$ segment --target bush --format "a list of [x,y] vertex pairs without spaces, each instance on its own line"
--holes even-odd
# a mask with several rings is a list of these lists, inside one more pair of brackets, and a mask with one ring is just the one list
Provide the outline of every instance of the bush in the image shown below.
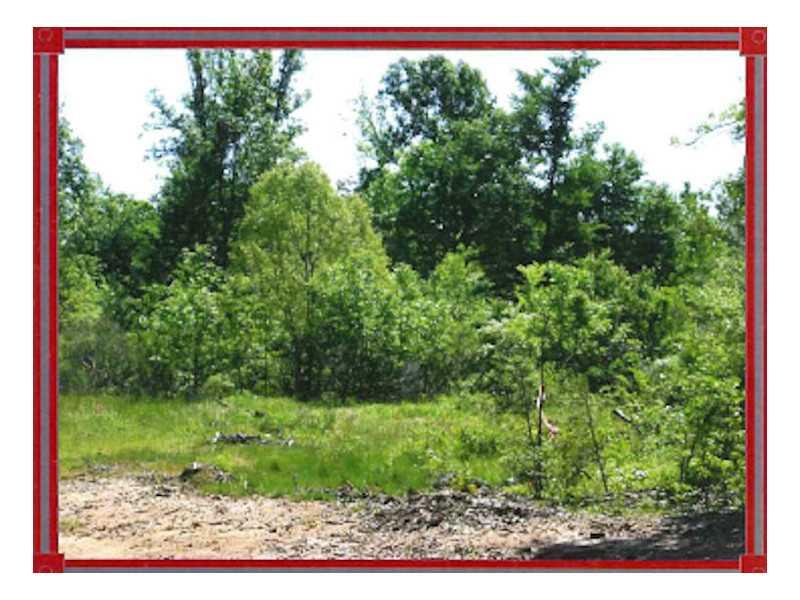
[[226,375],[220,374],[213,374],[204,383],[201,389],[201,396],[207,399],[220,400],[234,393],[236,389],[235,385]]

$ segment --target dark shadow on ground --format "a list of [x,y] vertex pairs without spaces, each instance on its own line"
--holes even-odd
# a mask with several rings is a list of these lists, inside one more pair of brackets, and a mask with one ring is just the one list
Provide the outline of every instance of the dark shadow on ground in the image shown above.
[[744,514],[740,511],[734,512],[695,514],[666,518],[662,529],[647,536],[631,538],[592,538],[591,532],[587,532],[585,538],[573,542],[553,544],[541,547],[521,548],[520,553],[523,558],[570,559],[610,559],[633,560],[686,559],[694,560],[709,559],[721,560],[736,559],[744,552]]

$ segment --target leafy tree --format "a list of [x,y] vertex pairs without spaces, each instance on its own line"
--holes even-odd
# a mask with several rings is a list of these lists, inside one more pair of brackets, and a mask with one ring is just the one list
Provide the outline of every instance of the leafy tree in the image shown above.
[[[154,279],[154,264],[160,225],[158,214],[149,203],[111,192],[97,175],[90,172],[83,159],[83,144],[64,117],[59,119],[59,255],[67,261],[71,258],[92,257],[97,261],[97,274],[101,275],[113,293],[114,299],[110,307],[117,319],[124,323],[127,298],[140,296],[142,288]],[[68,276],[61,270],[61,276]]]
[[591,128],[582,136],[574,136],[572,126],[577,94],[582,82],[599,63],[581,54],[565,57],[551,58],[552,67],[533,74],[518,72],[518,81],[522,91],[514,99],[513,117],[517,131],[516,140],[524,151],[524,159],[531,175],[535,177],[534,215],[542,230],[540,243],[535,257],[541,262],[554,258],[565,250],[565,246],[574,241],[575,233],[567,234],[565,230],[577,226],[581,205],[574,194],[564,194],[563,186],[576,153],[590,152],[600,133],[599,129]]
[[222,273],[214,264],[208,249],[199,245],[193,250],[184,252],[170,285],[154,284],[144,301],[146,307],[140,323],[140,341],[146,350],[150,369],[150,385],[162,390],[185,393],[190,396],[196,395],[209,376],[220,371],[223,363],[220,342],[223,318],[220,308],[219,290],[222,282]]
[[59,117],[58,126],[58,181],[59,227],[60,243],[62,247],[73,250],[77,253],[85,253],[93,249],[90,239],[93,229],[85,226],[86,221],[91,221],[92,214],[97,211],[97,195],[102,186],[98,177],[90,172],[84,161],[83,154],[84,145],[74,132],[65,117]]
[[93,256],[65,254],[59,258],[59,383],[63,390],[73,392],[89,392],[99,390],[128,392],[136,389],[141,365],[136,349],[131,343],[126,332],[113,318],[111,307],[114,301],[114,295],[109,285],[101,274],[99,262]]
[[286,334],[279,319],[271,311],[271,307],[263,303],[257,292],[257,286],[251,278],[240,273],[227,273],[219,289],[218,300],[222,317],[219,345],[223,363],[222,371],[229,376],[236,389],[257,391],[266,395],[280,393],[288,387],[285,378],[285,371],[278,352],[285,342]]
[[745,208],[745,171],[743,167],[734,174],[718,181],[713,192],[713,202],[718,220],[722,228],[725,239],[734,250],[740,253],[744,251],[745,243],[745,225],[746,221]]
[[362,150],[374,161],[373,169],[367,168],[361,172],[362,187],[381,167],[398,162],[400,152],[420,140],[438,141],[442,135],[446,135],[454,123],[480,119],[493,113],[493,102],[485,81],[479,71],[462,62],[455,64],[440,55],[432,55],[418,61],[403,58],[389,67],[383,79],[382,86],[373,105],[365,98],[361,99],[360,121],[363,138]]
[[394,261],[407,263],[427,276],[447,253],[464,246],[476,249],[485,272],[501,291],[510,291],[516,272],[513,266],[530,260],[531,227],[523,173],[519,170],[520,152],[513,138],[513,123],[497,108],[480,73],[464,63],[455,64],[441,56],[433,55],[417,61],[403,59],[389,68],[373,105],[364,99],[360,117],[363,139],[362,150],[371,162],[361,173],[359,186],[373,210],[376,224],[385,237],[388,251]]
[[[714,186],[713,203],[719,221],[723,229],[726,240],[736,251],[743,251],[745,242],[745,171],[743,165],[736,173],[720,179]],[[695,128],[694,135],[690,140],[681,142],[678,138],[673,138],[673,143],[688,146],[698,145],[709,136],[725,130],[734,143],[741,144],[745,137],[745,122],[746,116],[744,99],[738,102],[727,107],[720,114],[710,113],[708,118]]]
[[208,245],[215,262],[223,266],[228,264],[229,244],[236,225],[242,216],[249,189],[263,172],[273,167],[280,159],[295,158],[300,154],[292,143],[302,130],[293,115],[305,98],[294,90],[293,78],[302,68],[302,55],[296,50],[285,50],[278,60],[268,51],[241,52],[234,50],[199,51],[189,49],[187,56],[191,79],[191,90],[183,99],[180,109],[168,105],[162,96],[153,94],[154,115],[148,128],[169,133],[150,153],[153,158],[166,161],[171,172],[158,197],[158,205],[163,224],[161,255],[163,260],[162,275],[166,275],[182,250],[199,243]]
[[634,327],[634,318],[647,318],[636,313],[647,303],[640,296],[643,292],[641,279],[630,276],[624,269],[610,261],[607,255],[585,257],[572,266],[551,262],[520,267],[525,280],[518,290],[518,303],[510,308],[502,320],[489,323],[486,329],[486,361],[490,368],[482,384],[498,398],[502,407],[524,414],[527,426],[527,440],[533,463],[533,481],[538,494],[543,492],[545,471],[542,429],[544,401],[552,402],[551,386],[546,382],[548,375],[570,373],[587,379],[588,387],[578,408],[586,417],[592,444],[591,450],[606,488],[607,482],[601,444],[589,395],[625,377],[641,358],[642,344]]
[[421,319],[420,337],[413,355],[420,361],[422,382],[425,393],[430,394],[452,391],[454,386],[466,383],[472,375],[480,371],[481,343],[480,328],[490,316],[493,307],[489,299],[490,283],[485,276],[473,253],[462,251],[448,253],[436,267],[429,278],[423,285],[423,296],[417,304],[418,310],[417,318]]
[[395,261],[408,263],[427,276],[448,253],[463,247],[474,248],[488,277],[502,290],[508,290],[516,278],[514,265],[527,262],[531,256],[529,245],[532,234],[529,208],[525,194],[526,182],[517,166],[520,154],[508,134],[509,122],[501,113],[489,117],[450,124],[450,132],[440,134],[438,139],[426,139],[408,149],[401,157],[397,170],[386,169],[375,175],[364,195],[375,212],[376,226],[384,232],[388,251]]
[[390,67],[374,104],[363,103],[361,115],[364,154],[372,161],[361,173],[360,188],[372,208],[376,225],[385,237],[388,252],[394,261],[408,263],[426,277],[445,255],[461,246],[476,250],[479,261],[498,293],[508,296],[520,280],[516,265],[552,260],[569,261],[607,248],[615,259],[633,271],[656,267],[666,273],[673,273],[677,226],[663,228],[651,218],[651,189],[641,181],[643,169],[639,159],[619,146],[605,147],[605,157],[597,149],[603,126],[594,125],[577,134],[572,124],[579,87],[598,63],[582,54],[552,59],[552,67],[533,74],[519,72],[520,93],[514,97],[510,114],[495,106],[479,73],[460,63],[455,65],[437,55],[415,62],[404,60]]
[[372,229],[368,207],[359,198],[338,196],[327,178],[318,166],[312,163],[297,165],[283,163],[265,174],[254,187],[239,230],[236,263],[239,269],[252,278],[260,299],[281,322],[288,336],[288,345],[282,351],[291,365],[291,390],[303,398],[318,393],[314,367],[317,363],[309,330],[314,304],[312,282],[317,275],[339,262],[360,255],[364,256],[365,265],[377,270],[386,269],[386,259],[379,239]]
[[97,261],[89,256],[66,256],[60,257],[59,294],[59,381],[64,390],[84,390],[91,389],[93,382],[90,375],[93,350],[98,326],[102,319],[104,298],[108,291],[98,272]]
[[308,337],[315,363],[312,367],[319,392],[334,395],[339,398],[356,397],[360,399],[372,399],[394,397],[398,395],[405,355],[402,339],[398,330],[397,291],[390,273],[385,269],[377,268],[371,256],[363,254],[357,254],[333,264],[315,275],[310,286],[311,309],[308,327]]

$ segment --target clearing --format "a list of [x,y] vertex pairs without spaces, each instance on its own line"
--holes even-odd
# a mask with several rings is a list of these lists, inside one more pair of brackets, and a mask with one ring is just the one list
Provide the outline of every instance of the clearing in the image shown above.
[[[644,487],[624,496],[633,501],[614,504],[596,503],[591,510],[566,509],[534,501],[515,479],[505,455],[524,432],[521,418],[495,412],[481,397],[444,397],[422,402],[336,406],[302,403],[290,399],[239,396],[216,402],[63,395],[60,408],[60,548],[69,558],[186,558],[339,559],[446,558],[450,559],[591,558],[735,558],[742,553],[742,512],[666,514],[666,499]],[[646,469],[652,478],[671,466],[638,464],[634,455],[626,468]]]
[[167,479],[151,475],[134,476],[101,475],[71,478],[61,483],[60,500],[61,529],[60,550],[72,558],[403,559],[514,559],[549,558],[638,559],[737,558],[742,551],[742,514],[737,513],[675,517],[648,515],[607,516],[584,512],[570,512],[535,504],[530,499],[483,491],[471,494],[449,490],[396,497],[382,495],[366,496],[343,489],[338,500],[294,500],[253,496],[241,498],[199,494],[179,479]]

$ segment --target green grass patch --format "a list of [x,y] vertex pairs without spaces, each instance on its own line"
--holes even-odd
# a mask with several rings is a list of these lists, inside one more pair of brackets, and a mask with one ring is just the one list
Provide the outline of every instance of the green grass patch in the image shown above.
[[[70,477],[103,465],[115,473],[148,471],[175,477],[193,462],[210,463],[230,476],[218,481],[212,473],[191,480],[201,491],[236,496],[252,494],[298,498],[331,498],[339,486],[348,485],[359,490],[394,494],[429,490],[442,479],[451,487],[474,491],[477,482],[514,493],[531,493],[530,483],[523,474],[531,465],[526,449],[526,431],[523,417],[496,410],[491,398],[483,396],[446,396],[414,402],[337,405],[299,401],[288,398],[239,395],[228,397],[224,402],[175,399],[134,398],[102,395],[82,396],[64,394],[60,399],[60,466],[62,476]],[[546,440],[548,452],[546,499],[553,502],[584,505],[588,497],[605,511],[615,503],[605,498],[598,470],[581,437],[578,416],[567,414],[568,407],[553,406],[549,414],[563,429],[557,441]],[[625,433],[624,425],[611,421],[604,457],[609,485],[624,505],[631,491],[665,488],[674,478],[677,463],[669,448],[646,447]],[[215,434],[243,433],[269,439],[274,445],[212,443]],[[643,497],[645,510],[659,510],[659,505]]]
[[[520,439],[522,422],[510,415],[494,412],[490,400],[478,397],[442,397],[431,400],[392,404],[380,403],[339,406],[300,402],[292,399],[240,395],[227,398],[223,404],[215,401],[62,395],[60,409],[60,460],[62,476],[69,477],[101,464],[136,472],[146,470],[174,476],[194,461],[212,464],[232,475],[229,481],[204,480],[198,485],[205,491],[232,495],[257,494],[304,498],[329,497],[334,489],[347,483],[358,489],[394,494],[429,489],[440,476],[448,474],[455,484],[468,485],[472,479],[501,487],[511,475],[501,456]],[[261,435],[289,445],[215,444],[211,441],[216,432]]]

